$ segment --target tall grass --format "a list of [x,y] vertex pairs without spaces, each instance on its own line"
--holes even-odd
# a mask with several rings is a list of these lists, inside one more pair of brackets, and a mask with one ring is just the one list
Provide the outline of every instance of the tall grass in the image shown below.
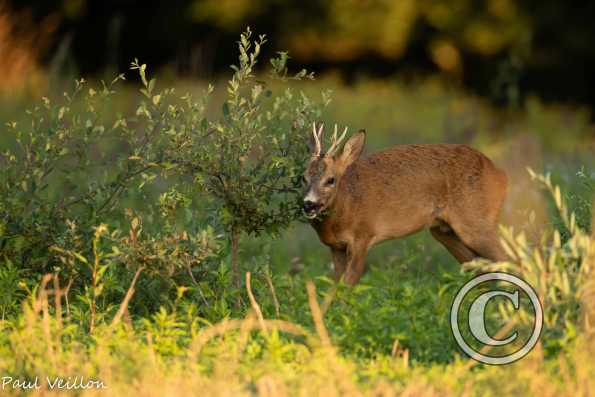
[[[546,329],[538,346],[524,359],[505,367],[483,366],[457,355],[444,364],[411,360],[415,353],[396,340],[387,352],[360,358],[349,353],[351,347],[338,344],[328,323],[347,297],[360,292],[333,288],[301,279],[293,280],[303,289],[310,320],[300,324],[270,313],[264,307],[281,303],[281,314],[287,311],[287,289],[269,289],[278,279],[273,278],[268,287],[259,287],[247,273],[245,295],[251,307],[244,317],[227,318],[213,325],[194,315],[195,306],[184,301],[184,290],[180,289],[175,303],[145,318],[131,317],[126,314],[127,301],[122,302],[119,316],[99,316],[91,334],[73,315],[78,297],[72,297],[56,276],[46,276],[40,285],[30,291],[18,317],[0,321],[0,373],[15,379],[33,379],[38,376],[40,388],[26,391],[32,395],[45,395],[48,391],[46,376],[53,382],[55,377],[70,377],[70,384],[89,385],[89,389],[59,390],[60,394],[165,396],[170,395],[257,395],[261,396],[310,395],[338,396],[343,395],[413,396],[508,395],[570,396],[589,395],[595,386],[595,283],[595,237],[578,226],[574,214],[569,211],[558,188],[546,177],[535,175],[552,193],[557,207],[569,230],[569,239],[563,243],[557,230],[544,233],[542,247],[531,246],[521,234],[504,233],[505,244],[511,256],[511,262],[495,264],[476,262],[471,268],[514,271],[535,287],[544,304]],[[379,314],[386,302],[378,301],[373,305],[356,299],[347,301],[355,315],[360,307]],[[6,386],[3,393],[17,395],[24,391]],[[372,285],[376,290],[388,287]],[[415,311],[412,305],[402,309]],[[430,330],[419,329],[420,334]]]

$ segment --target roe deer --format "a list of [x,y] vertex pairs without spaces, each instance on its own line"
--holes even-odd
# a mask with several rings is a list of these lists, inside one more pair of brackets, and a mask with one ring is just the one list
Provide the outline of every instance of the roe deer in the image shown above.
[[428,227],[433,237],[446,247],[460,263],[481,257],[497,261],[507,259],[497,235],[498,216],[506,193],[507,176],[482,153],[463,144],[422,144],[398,145],[359,159],[365,140],[365,131],[361,130],[349,138],[339,153],[339,147],[348,129],[338,139],[336,125],[331,146],[325,154],[322,150],[322,124],[317,132],[315,124],[310,142],[311,158],[303,177],[307,190],[303,204],[304,211],[324,244],[330,247],[337,282],[345,272],[344,282],[355,285],[364,273],[366,255],[370,247],[380,242],[408,235]]

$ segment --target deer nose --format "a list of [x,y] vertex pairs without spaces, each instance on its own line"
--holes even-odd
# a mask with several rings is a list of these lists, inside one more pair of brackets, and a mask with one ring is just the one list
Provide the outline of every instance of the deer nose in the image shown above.
[[303,204],[303,208],[305,212],[310,212],[314,210],[318,207],[318,204],[310,200],[305,200]]

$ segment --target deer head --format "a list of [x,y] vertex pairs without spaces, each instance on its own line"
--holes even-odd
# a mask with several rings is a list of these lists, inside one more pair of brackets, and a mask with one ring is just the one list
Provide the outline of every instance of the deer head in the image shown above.
[[303,180],[306,190],[303,204],[303,208],[307,218],[313,219],[327,208],[331,208],[336,199],[338,188],[342,177],[346,170],[360,155],[363,149],[365,141],[365,131],[361,130],[349,138],[340,152],[340,146],[347,133],[347,127],[339,137],[337,125],[335,125],[331,146],[325,153],[322,148],[323,134],[323,124],[317,129],[314,123],[310,142],[311,158],[303,176]]

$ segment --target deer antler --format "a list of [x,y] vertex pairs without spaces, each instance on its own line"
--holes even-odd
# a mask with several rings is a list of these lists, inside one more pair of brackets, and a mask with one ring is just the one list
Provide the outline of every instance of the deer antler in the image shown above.
[[315,143],[315,150],[314,150],[312,155],[316,157],[316,156],[320,156],[322,151],[322,145],[320,139],[323,129],[324,125],[322,123],[320,126],[317,132],[316,128],[316,124],[314,122],[313,124],[313,131],[312,131]]
[[332,138],[332,143],[327,153],[327,155],[334,155],[335,152],[345,137],[348,130],[346,126],[343,132],[339,138],[337,138],[338,128],[336,124],[335,123],[334,132]]

